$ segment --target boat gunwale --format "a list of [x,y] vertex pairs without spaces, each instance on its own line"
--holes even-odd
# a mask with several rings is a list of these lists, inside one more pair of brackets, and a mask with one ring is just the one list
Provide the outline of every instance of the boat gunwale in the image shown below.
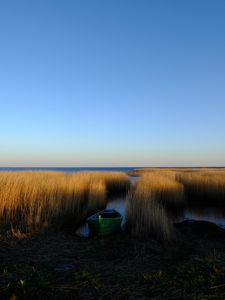
[[[87,222],[91,221],[95,221],[99,219],[99,217],[98,219],[99,214],[104,212],[104,210],[103,210],[101,211],[100,211],[94,214],[87,218]],[[116,211],[119,215],[120,216],[109,218],[111,217],[103,218],[105,217],[101,217],[101,219],[114,220],[120,219],[121,220],[123,219],[122,215],[118,212]]]

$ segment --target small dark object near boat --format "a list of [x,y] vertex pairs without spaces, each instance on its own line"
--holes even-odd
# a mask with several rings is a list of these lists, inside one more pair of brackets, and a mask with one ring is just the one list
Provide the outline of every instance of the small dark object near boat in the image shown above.
[[104,210],[99,212],[89,217],[87,220],[88,225],[90,230],[90,234],[92,235],[96,235],[105,236],[110,235],[120,230],[120,226],[122,221],[122,217],[120,213],[113,209],[106,209]]
[[225,238],[225,230],[222,228],[211,222],[206,221],[190,220],[185,220],[185,221],[178,223],[176,223],[176,227],[181,233],[193,235],[198,237],[205,238],[216,239]]

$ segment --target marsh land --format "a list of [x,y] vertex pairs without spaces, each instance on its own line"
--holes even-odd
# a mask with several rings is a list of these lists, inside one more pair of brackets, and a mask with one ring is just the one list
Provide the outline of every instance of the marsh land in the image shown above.
[[[177,221],[175,216],[184,210],[193,207],[213,207],[222,211],[225,206],[225,169],[156,169],[133,170],[129,175],[139,177],[131,184],[128,174],[119,172],[85,172],[66,174],[62,172],[0,172],[0,294],[2,299],[162,299],[225,299],[225,230],[211,222],[184,220]],[[112,236],[83,238],[76,235],[76,230],[90,214],[106,207],[108,200],[116,196],[123,197],[126,202],[126,224],[124,230]]]

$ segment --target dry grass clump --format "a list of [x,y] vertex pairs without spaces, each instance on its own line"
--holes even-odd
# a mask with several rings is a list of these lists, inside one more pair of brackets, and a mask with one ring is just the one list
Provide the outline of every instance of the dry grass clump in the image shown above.
[[[83,182],[84,187],[82,188],[85,189],[86,187],[86,192],[88,195],[88,214],[92,213],[105,207],[107,195],[115,194],[120,193],[126,193],[130,187],[130,183],[128,175],[124,173],[118,172],[99,172],[94,171],[90,172],[79,172],[80,186]],[[77,175],[76,173],[72,175],[75,181],[77,179]]]
[[104,208],[106,205],[106,185],[103,180],[96,179],[96,180],[91,181],[89,187],[88,200],[88,204],[87,213],[90,214],[96,212],[96,210],[100,210]]
[[114,186],[116,191],[125,189],[128,185],[129,179],[126,174],[120,173],[113,174],[106,172],[85,172],[70,174],[59,172],[0,172],[0,223],[2,228],[13,228],[14,230],[20,230],[26,232],[35,232],[51,226],[62,226],[69,225],[75,228],[88,214],[98,210],[104,208],[106,204],[107,194],[108,188],[111,193]]
[[197,204],[199,203],[216,205],[217,204],[225,204],[225,170],[216,170],[208,171],[210,170],[205,170],[200,172],[195,172],[183,173],[177,174],[177,180],[183,184],[184,188],[185,194],[189,202]]
[[155,170],[152,172],[145,172],[138,180],[128,195],[127,200],[127,226],[133,235],[142,236],[151,235],[162,240],[168,240],[174,237],[174,231],[172,219],[169,216],[168,209],[177,209],[185,205],[183,189],[183,185],[175,180],[175,172],[168,170],[163,171]]
[[85,213],[84,210],[85,191],[76,182],[72,182],[71,178],[62,173],[42,172],[31,172],[9,173],[0,173],[0,216],[1,224],[15,228],[20,228],[21,230],[30,232],[39,230],[54,224],[60,225],[73,216],[74,218],[74,224],[78,224]]
[[136,187],[137,191],[141,190],[143,188],[159,202],[168,208],[175,208],[182,207],[185,203],[183,189],[183,185],[175,180],[175,172],[155,172],[153,173],[147,173],[143,175],[136,183]]
[[172,222],[169,218],[167,214],[165,209],[161,203],[157,201],[156,195],[153,194],[146,186],[138,185],[137,187],[132,189],[128,194],[127,199],[127,208],[126,213],[127,227],[128,231],[130,231],[132,235],[139,237],[147,237],[149,236],[165,241],[171,240],[174,236],[174,230]]
[[130,186],[130,182],[129,177],[126,173],[116,172],[103,172],[102,177],[103,175],[106,186],[107,191],[109,194],[122,193],[126,193],[128,190]]
[[88,172],[83,172],[75,173],[71,176],[78,178],[77,177],[79,173],[79,178],[80,178],[85,182],[89,182],[99,180],[103,180],[103,181],[106,186],[107,194],[126,193],[128,190],[130,186],[129,176],[125,173],[119,172],[107,172],[92,171]]
[[151,235],[162,240],[168,240],[174,237],[174,232],[172,220],[168,216],[167,208],[178,208],[184,205],[184,200],[183,187],[181,183],[175,181],[175,174],[172,172],[151,172],[143,174],[136,183],[128,195],[127,200],[127,226],[133,235],[142,236]]

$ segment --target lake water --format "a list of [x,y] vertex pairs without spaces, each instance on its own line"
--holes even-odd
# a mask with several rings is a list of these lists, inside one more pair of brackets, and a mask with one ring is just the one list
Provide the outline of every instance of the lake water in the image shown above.
[[131,171],[137,167],[0,167],[0,171],[58,171],[70,173],[72,172],[89,171],[106,171],[123,172],[127,172]]

